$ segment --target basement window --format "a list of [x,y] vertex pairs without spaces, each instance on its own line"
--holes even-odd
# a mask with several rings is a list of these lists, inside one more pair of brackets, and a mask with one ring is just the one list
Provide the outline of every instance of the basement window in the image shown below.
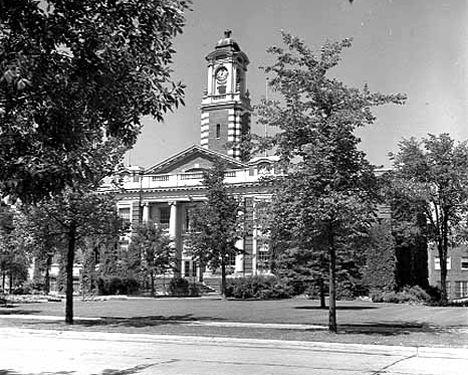
[[461,261],[461,270],[468,270],[468,258],[462,258]]

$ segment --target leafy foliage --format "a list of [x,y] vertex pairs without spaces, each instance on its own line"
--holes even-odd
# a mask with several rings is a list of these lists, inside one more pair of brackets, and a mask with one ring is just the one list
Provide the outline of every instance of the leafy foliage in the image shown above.
[[398,303],[419,304],[427,304],[431,302],[432,298],[425,290],[418,286],[412,286],[410,287],[404,287],[401,291],[397,292],[393,291],[376,291],[371,294],[372,302]]
[[109,149],[121,149],[120,156],[124,150],[134,144],[141,128],[140,117],[148,114],[160,121],[165,112],[183,103],[183,84],[171,82],[172,39],[181,32],[185,21],[183,14],[190,5],[190,0],[138,1],[85,0],[77,2],[49,0],[43,2],[28,0],[5,0],[0,3],[0,192],[21,198],[23,202],[36,200],[78,182],[97,178],[93,163],[96,150],[101,150],[101,159],[108,160],[107,174],[113,171],[115,159],[107,157]]
[[170,296],[180,297],[184,296],[188,296],[195,297],[200,295],[200,292],[196,284],[191,284],[187,279],[180,277],[175,277],[170,280],[168,291],[169,290]]
[[[348,87],[335,78],[329,77],[329,71],[339,63],[341,52],[352,45],[349,39],[338,42],[326,42],[317,55],[298,38],[283,32],[283,42],[287,48],[271,47],[268,51],[276,56],[276,63],[265,68],[265,72],[273,76],[269,81],[273,92],[281,96],[281,100],[263,101],[257,108],[261,124],[276,127],[279,131],[268,140],[270,146],[275,148],[286,177],[281,179],[276,193],[273,240],[278,246],[276,250],[277,262],[281,263],[282,255],[292,251],[302,259],[306,257],[310,271],[306,273],[303,265],[298,266],[307,277],[323,279],[328,273],[330,302],[330,331],[336,331],[336,317],[335,306],[337,273],[350,274],[357,272],[364,256],[359,249],[374,221],[374,213],[377,200],[377,189],[373,168],[367,161],[363,152],[358,149],[359,139],[354,134],[356,128],[373,123],[375,119],[371,112],[371,107],[388,103],[403,103],[404,95],[386,95],[370,92],[366,84],[362,90]],[[294,258],[287,255],[289,262]]]
[[138,281],[132,278],[123,278],[116,276],[100,276],[97,281],[98,290],[101,295],[130,295],[135,293],[139,289],[139,285]]
[[426,218],[424,213],[425,209],[425,202],[416,195],[408,194],[405,182],[395,177],[392,171],[384,175],[382,180],[383,194],[386,201],[391,206],[391,231],[394,239],[396,262],[396,286],[399,290],[405,286],[418,285],[423,288],[428,288],[428,261],[427,257],[428,227]]
[[395,276],[396,268],[395,243],[391,229],[391,224],[387,219],[373,226],[370,231],[368,245],[366,251],[366,263],[363,272],[363,279],[364,283],[369,290],[371,294],[377,291],[382,292],[394,291],[396,284]]
[[151,295],[155,296],[155,288],[154,279],[156,275],[160,275],[165,273],[174,267],[175,257],[175,250],[172,246],[169,238],[160,227],[151,222],[145,222],[134,227],[129,247],[127,253],[128,264],[125,265],[126,273],[130,272],[132,276],[140,280],[141,286],[147,283],[150,278]]
[[292,289],[272,276],[254,276],[250,277],[229,279],[226,288],[226,297],[231,297],[241,299],[261,299],[259,300],[290,298],[293,293]]
[[190,236],[190,246],[193,258],[199,262],[202,266],[206,266],[213,270],[221,269],[221,293],[225,297],[226,279],[226,268],[229,264],[231,258],[240,252],[236,247],[236,242],[242,238],[243,229],[242,224],[241,206],[238,201],[229,191],[224,181],[225,169],[222,164],[215,164],[210,170],[204,173],[204,184],[207,190],[207,201],[193,212],[193,230]]
[[61,270],[60,274],[64,279],[66,295],[66,323],[73,323],[73,269],[77,249],[84,249],[91,244],[93,250],[109,243],[116,243],[120,232],[121,220],[116,213],[114,197],[104,194],[98,194],[77,186],[73,189],[69,188],[61,193],[47,199],[42,200],[33,206],[23,204],[22,211],[25,216],[23,223],[23,230],[31,232],[29,248],[37,246],[34,253],[40,254],[40,251],[45,251],[48,257],[57,252],[63,260],[60,262]]
[[0,206],[0,269],[2,281],[1,282],[1,291],[5,292],[6,289],[5,280],[8,275],[9,281],[9,292],[12,293],[16,287],[22,284],[27,279],[28,273],[29,259],[25,249],[23,237],[16,231],[15,224],[14,214],[13,210],[2,203]]
[[429,134],[427,138],[418,141],[414,138],[402,140],[399,145],[399,153],[391,155],[394,163],[394,177],[399,184],[401,193],[418,203],[417,210],[423,217],[414,216],[414,220],[421,220],[428,223],[426,233],[428,240],[435,243],[439,253],[441,268],[441,299],[443,303],[447,303],[446,278],[447,274],[446,261],[450,247],[466,239],[465,232],[462,228],[466,225],[466,215],[468,211],[468,145],[466,141],[457,144],[448,134],[442,134],[438,136]]

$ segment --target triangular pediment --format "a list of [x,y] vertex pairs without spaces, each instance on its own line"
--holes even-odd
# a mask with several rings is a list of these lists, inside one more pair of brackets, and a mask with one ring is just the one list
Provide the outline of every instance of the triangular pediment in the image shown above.
[[209,150],[197,145],[194,145],[172,156],[149,168],[145,172],[145,174],[172,174],[192,172],[209,169],[216,161],[220,161],[224,163],[227,169],[237,169],[246,168],[247,165],[233,158],[215,151]]

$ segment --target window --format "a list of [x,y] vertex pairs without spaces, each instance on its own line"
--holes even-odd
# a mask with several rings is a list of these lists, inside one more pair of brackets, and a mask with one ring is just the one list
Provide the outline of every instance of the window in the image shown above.
[[158,210],[160,210],[160,216],[159,220],[160,224],[169,224],[170,222],[170,207],[162,207]]
[[221,128],[220,124],[216,124],[216,138],[218,139],[220,138]]
[[118,210],[118,214],[120,218],[125,222],[123,223],[130,223],[131,219],[130,214],[130,208],[128,207],[124,208],[119,208]]
[[468,270],[468,258],[462,258],[461,261],[461,270]]
[[455,298],[461,298],[468,297],[468,281],[455,281]]
[[184,275],[185,277],[189,277],[191,276],[190,269],[190,261],[184,261]]
[[152,181],[169,181],[169,175],[160,175],[156,176],[153,176],[151,177]]
[[257,269],[263,270],[267,270],[269,267],[270,256],[269,251],[269,247],[268,243],[264,240],[257,240]]
[[[440,258],[438,257],[434,257],[434,269],[436,270],[440,270]],[[451,258],[449,257],[447,257],[447,263],[446,261],[447,266],[447,270],[450,270],[451,268]]]
[[236,261],[236,255],[235,253],[231,253],[231,254],[225,256],[227,257],[226,266],[231,267],[235,267]]
[[98,250],[94,250],[94,261],[96,265],[100,263],[100,254]]
[[193,231],[194,229],[193,227],[195,218],[196,216],[196,207],[186,207],[185,223],[184,228],[185,233],[189,233]]

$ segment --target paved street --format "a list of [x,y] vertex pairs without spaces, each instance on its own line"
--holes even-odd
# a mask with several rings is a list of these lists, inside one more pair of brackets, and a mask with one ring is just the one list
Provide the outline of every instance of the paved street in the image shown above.
[[468,367],[468,349],[440,349],[320,343],[291,342],[281,341],[172,336],[142,335],[83,332],[44,331],[5,328],[0,330],[0,375],[65,374],[91,374],[102,375],[147,374],[215,375],[246,374],[303,374],[312,375],[385,374],[389,375],[418,374],[465,375]]

